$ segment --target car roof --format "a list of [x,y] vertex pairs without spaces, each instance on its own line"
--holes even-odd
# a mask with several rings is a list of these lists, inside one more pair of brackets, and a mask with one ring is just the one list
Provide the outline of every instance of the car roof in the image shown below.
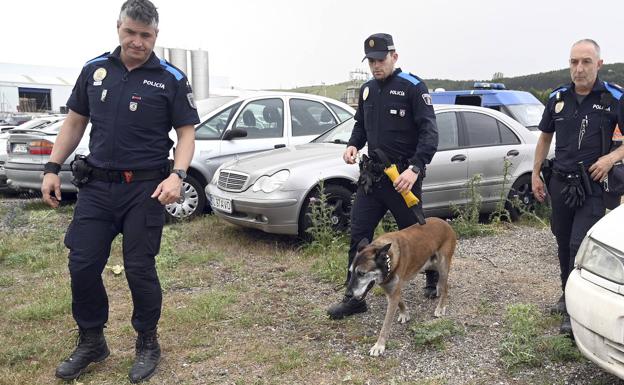
[[455,104],[456,96],[473,95],[481,96],[482,102],[482,106],[515,105],[516,104],[542,104],[539,100],[529,92],[516,90],[497,90],[476,89],[472,90],[440,91],[430,94],[434,103],[441,104]]

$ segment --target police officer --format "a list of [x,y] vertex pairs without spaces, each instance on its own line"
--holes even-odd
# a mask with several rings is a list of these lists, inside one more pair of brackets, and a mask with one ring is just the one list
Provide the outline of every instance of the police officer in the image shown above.
[[[546,195],[546,187],[550,195],[552,207],[551,229],[557,241],[561,275],[562,290],[564,290],[569,275],[573,268],[575,256],[586,233],[606,212],[601,182],[616,161],[624,158],[624,146],[609,153],[610,142],[616,125],[622,90],[617,86],[600,80],[597,75],[603,63],[600,57],[600,48],[596,42],[590,39],[582,39],[572,46],[570,56],[570,71],[572,83],[558,88],[551,93],[539,126],[541,132],[536,149],[532,178],[532,188],[537,201],[544,202]],[[562,334],[572,334],[570,319],[565,307],[565,294],[551,310],[563,314],[563,320],[560,330]],[[547,154],[554,134],[556,132],[555,157],[553,164],[542,169]],[[548,186],[539,178],[541,168]]]
[[[370,36],[364,42],[365,57],[368,61],[373,78],[361,87],[353,132],[343,156],[344,161],[348,164],[354,164],[357,152],[368,142],[368,153],[371,159],[364,168],[360,163],[361,175],[351,214],[351,235],[348,265],[352,263],[358,243],[363,239],[371,240],[376,226],[389,209],[401,230],[416,223],[419,216],[423,222],[422,202],[411,211],[399,193],[411,190],[417,197],[421,197],[422,183],[426,164],[430,163],[438,144],[438,134],[432,102],[425,83],[419,77],[395,67],[398,57],[391,34],[378,33]],[[331,319],[338,319],[368,310],[365,300],[358,300],[346,294],[342,301],[330,307],[327,311]],[[433,298],[436,294],[437,272],[428,271],[425,295]],[[398,165],[400,174],[394,183],[383,173],[383,167],[388,161]]]
[[[120,46],[111,53],[107,53],[87,62],[84,66],[67,103],[70,111],[64,122],[44,172],[42,190],[44,202],[55,208],[61,199],[59,172],[61,165],[77,146],[90,119],[91,127],[88,159],[75,159],[73,166],[74,181],[81,186],[73,218],[65,237],[65,244],[69,249],[69,268],[71,279],[73,317],[79,326],[79,342],[72,354],[57,367],[56,376],[66,380],[77,378],[90,363],[104,360],[110,354],[102,331],[108,319],[108,300],[101,276],[108,259],[112,241],[119,233],[123,234],[123,253],[125,272],[133,300],[132,325],[137,332],[135,361],[129,373],[130,382],[137,383],[152,375],[160,359],[160,350],[156,332],[162,304],[161,289],[155,266],[155,257],[159,250],[164,218],[164,205],[174,202],[180,197],[181,186],[194,151],[194,125],[199,122],[191,88],[184,73],[158,57],[152,52],[158,33],[158,12],[150,0],[128,0],[122,5],[117,26]],[[172,127],[176,129],[177,141],[173,171],[169,165],[168,155],[173,143],[167,135]]]

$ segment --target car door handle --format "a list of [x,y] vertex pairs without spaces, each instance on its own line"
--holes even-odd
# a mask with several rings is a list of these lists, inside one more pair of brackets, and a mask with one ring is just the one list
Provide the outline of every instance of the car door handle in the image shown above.
[[462,162],[466,160],[467,159],[466,155],[460,154],[458,155],[456,155],[451,158],[451,162]]
[[512,150],[511,150],[507,152],[507,156],[511,157],[516,156],[520,155],[519,154],[519,151],[514,149]]
[[287,147],[286,146],[285,144],[278,144],[274,145],[274,147],[275,149]]

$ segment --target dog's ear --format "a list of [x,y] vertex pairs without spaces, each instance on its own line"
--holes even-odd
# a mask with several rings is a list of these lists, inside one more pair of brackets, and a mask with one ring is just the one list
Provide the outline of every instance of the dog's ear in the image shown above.
[[358,253],[359,252],[371,242],[366,238],[362,238],[358,244],[356,249]]
[[389,250],[392,244],[390,243],[387,244],[376,250],[376,258],[379,259],[380,263],[385,263],[385,260]]
[[390,243],[389,243],[385,245],[378,250],[378,254],[387,254],[392,244]]

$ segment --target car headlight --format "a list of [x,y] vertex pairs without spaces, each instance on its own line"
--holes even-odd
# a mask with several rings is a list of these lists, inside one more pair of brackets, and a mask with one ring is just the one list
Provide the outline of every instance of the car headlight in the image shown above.
[[288,170],[282,170],[270,176],[262,176],[253,184],[252,189],[253,192],[264,191],[262,192],[269,193],[274,191],[279,188],[285,183],[288,178],[290,174]]
[[610,248],[597,242],[590,237],[586,237],[581,245],[577,254],[577,263],[580,267],[606,279],[620,284],[624,284],[624,260],[621,255]]

